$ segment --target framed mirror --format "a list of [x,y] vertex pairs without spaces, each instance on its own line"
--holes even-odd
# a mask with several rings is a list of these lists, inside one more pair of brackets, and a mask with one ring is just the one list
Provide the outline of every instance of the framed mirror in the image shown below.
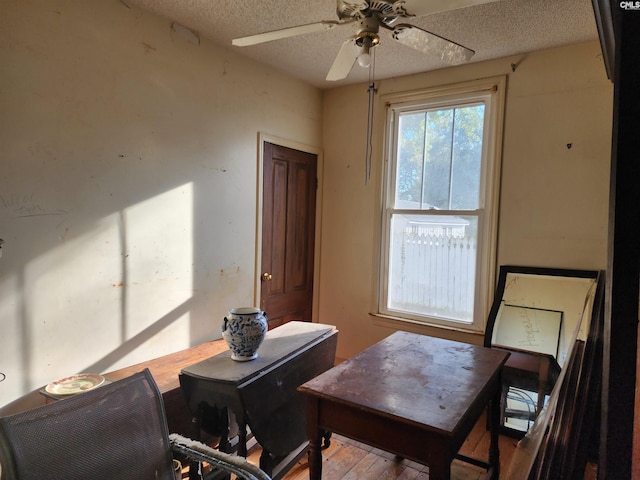
[[508,350],[511,354],[502,372],[503,390],[501,405],[501,423],[504,433],[517,437],[523,436],[533,423],[547,401],[571,350],[575,339],[586,339],[599,271],[517,266],[501,266],[495,295],[485,331],[485,346]]

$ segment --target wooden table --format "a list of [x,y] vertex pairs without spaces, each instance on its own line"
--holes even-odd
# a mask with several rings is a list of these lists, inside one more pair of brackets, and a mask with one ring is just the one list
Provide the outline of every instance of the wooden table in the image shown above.
[[[428,465],[430,480],[450,480],[451,463],[456,457],[488,469],[492,478],[497,480],[499,471],[498,426],[501,368],[509,355],[507,352],[405,332],[397,332],[363,352],[302,385],[299,390],[307,396],[307,424],[310,443],[309,471],[311,480],[321,480],[322,459],[320,445],[325,431],[335,432],[406,458]],[[490,404],[491,441],[489,463],[456,454],[483,411]]]
[[[179,384],[178,375],[181,369],[229,349],[223,339],[218,339],[131,366],[102,374],[110,380],[118,380],[124,378],[148,368],[162,393],[170,432],[188,436],[192,433],[191,417]],[[4,416],[19,413],[45,404],[48,399],[42,392],[43,387],[30,392],[0,408],[0,416]]]
[[[231,359],[229,350],[183,369],[180,375],[180,382],[189,407],[194,417],[195,431],[189,436],[199,439],[201,427],[208,433],[220,436],[220,449],[228,451],[237,450],[238,454],[247,456],[247,427],[262,449],[260,467],[275,479],[281,478],[307,449],[305,404],[304,398],[297,390],[298,386],[334,366],[337,337],[337,330],[333,326],[314,323],[293,321],[269,331],[258,352],[258,359],[246,362],[238,362]],[[237,429],[237,446],[235,446],[232,437]]]
[[[502,373],[502,394],[500,423],[502,432],[516,438],[521,438],[527,430],[515,430],[504,425],[507,417],[520,418],[533,422],[544,406],[545,396],[550,395],[556,382],[560,375],[561,369],[555,358],[551,355],[541,353],[495,346],[491,348],[507,351],[511,354],[504,366]],[[532,412],[526,411],[513,411],[507,408],[507,397],[510,386],[537,393],[536,409]]]

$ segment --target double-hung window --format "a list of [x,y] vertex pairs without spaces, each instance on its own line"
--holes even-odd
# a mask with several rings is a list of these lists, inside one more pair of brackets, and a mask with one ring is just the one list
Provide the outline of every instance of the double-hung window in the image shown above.
[[482,330],[487,315],[494,286],[499,178],[505,81],[504,76],[422,91],[387,96],[386,165],[379,278],[378,313],[388,317],[466,330]]

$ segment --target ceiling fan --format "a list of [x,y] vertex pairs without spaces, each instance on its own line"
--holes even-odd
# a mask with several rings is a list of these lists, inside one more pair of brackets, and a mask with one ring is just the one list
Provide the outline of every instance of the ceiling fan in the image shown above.
[[363,67],[368,67],[371,62],[370,50],[380,43],[379,28],[389,31],[393,40],[424,53],[439,55],[442,60],[455,65],[469,60],[475,52],[452,41],[407,23],[398,23],[401,19],[422,16],[459,8],[497,1],[495,0],[337,0],[337,12],[338,20],[327,20],[258,34],[234,39],[231,43],[236,46],[248,46],[314,32],[327,31],[341,25],[356,24],[356,34],[345,41],[339,51],[326,77],[326,81],[336,81],[347,77],[356,61]]

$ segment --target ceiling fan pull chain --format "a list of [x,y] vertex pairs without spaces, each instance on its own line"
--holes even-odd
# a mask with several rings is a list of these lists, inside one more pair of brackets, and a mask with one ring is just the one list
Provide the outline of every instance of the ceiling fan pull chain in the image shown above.
[[367,185],[370,178],[371,170],[372,142],[372,125],[373,121],[374,105],[373,101],[375,92],[375,83],[371,83],[368,88],[368,110],[367,133],[366,143],[365,164],[365,185]]
[[369,67],[368,103],[367,124],[366,144],[365,161],[365,185],[367,185],[371,175],[372,153],[373,148],[372,147],[373,122],[374,112],[374,101],[377,91],[374,78],[375,72],[375,49],[372,56],[372,61]]

